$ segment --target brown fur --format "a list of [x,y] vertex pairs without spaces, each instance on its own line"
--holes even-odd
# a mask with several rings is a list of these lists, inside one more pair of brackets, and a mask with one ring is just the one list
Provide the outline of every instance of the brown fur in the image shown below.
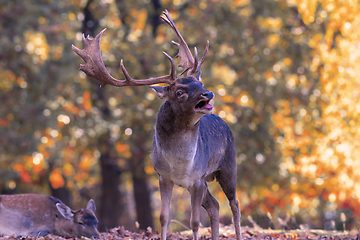
[[[0,235],[33,236],[43,236],[48,234],[52,234],[66,237],[73,236],[99,237],[99,234],[96,228],[98,222],[92,210],[96,208],[88,209],[89,208],[83,209],[77,211],[73,211],[56,198],[35,194],[17,194],[15,195],[0,195]],[[62,207],[68,211],[69,215],[69,219],[65,218],[58,210],[57,205]],[[89,203],[93,203],[92,199]]]

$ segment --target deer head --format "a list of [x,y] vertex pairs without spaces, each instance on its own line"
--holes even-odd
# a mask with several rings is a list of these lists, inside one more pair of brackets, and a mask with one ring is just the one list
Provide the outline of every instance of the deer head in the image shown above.
[[209,102],[215,95],[210,91],[205,89],[202,83],[199,79],[199,75],[195,77],[191,76],[188,77],[176,79],[176,81],[168,86],[150,86],[151,90],[161,99],[166,98],[168,103],[170,104],[172,110],[183,123],[188,126],[192,126],[205,114],[209,114],[213,111],[213,106]]
[[97,228],[98,221],[94,214],[96,210],[95,202],[91,198],[86,207],[76,211],[71,210],[69,207],[61,202],[60,203],[56,203],[56,207],[60,214],[68,221],[64,221],[60,218],[55,223],[55,228],[60,232],[64,232],[62,235],[76,236],[81,237],[81,236],[90,237],[94,237],[98,238],[99,234],[96,228]]

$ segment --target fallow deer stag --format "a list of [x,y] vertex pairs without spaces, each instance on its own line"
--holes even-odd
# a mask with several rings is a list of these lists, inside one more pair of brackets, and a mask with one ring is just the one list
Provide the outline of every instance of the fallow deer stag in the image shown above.
[[84,49],[80,50],[73,45],[73,49],[86,63],[80,65],[80,69],[100,82],[102,87],[109,84],[117,87],[151,85],[165,82],[167,86],[150,86],[151,90],[161,99],[166,99],[158,112],[152,146],[152,155],[153,167],[159,175],[159,182],[161,198],[161,211],[160,215],[161,231],[161,239],[165,240],[169,218],[169,208],[174,184],[185,188],[191,193],[191,227],[193,231],[193,239],[198,239],[198,232],[200,221],[200,206],[204,207],[208,213],[210,219],[212,239],[219,239],[219,204],[209,191],[206,182],[212,181],[216,178],[228,199],[232,210],[237,240],[241,239],[240,212],[236,194],[236,186],[237,168],[233,135],[225,122],[217,116],[212,114],[213,106],[208,102],[214,97],[213,93],[205,88],[200,80],[200,68],[206,57],[209,47],[208,41],[203,56],[199,62],[196,47],[193,56],[182,36],[176,27],[166,9],[161,17],[174,31],[178,37],[179,43],[173,42],[179,49],[180,67],[184,69],[180,75],[187,73],[185,78],[176,78],[174,61],[168,54],[164,53],[171,63],[170,75],[160,77],[137,80],[130,77],[121,59],[121,68],[126,80],[117,80],[108,73],[101,58],[100,45],[100,39],[105,30],[101,31],[94,39],[83,36]]
[[67,237],[82,237],[80,236],[99,238],[99,233],[97,230],[98,221],[94,214],[96,208],[93,200],[89,201],[86,209],[84,208],[77,211],[72,210],[58,199],[54,197],[35,194],[16,194],[14,195],[0,195],[0,235],[31,236],[35,236],[36,237],[51,234]]

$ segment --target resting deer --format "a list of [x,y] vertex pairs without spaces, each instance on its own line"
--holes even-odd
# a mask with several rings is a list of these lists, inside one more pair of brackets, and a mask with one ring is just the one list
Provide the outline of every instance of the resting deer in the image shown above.
[[225,122],[217,116],[212,114],[213,106],[208,102],[214,97],[213,93],[205,88],[200,80],[200,74],[199,70],[208,52],[209,44],[208,41],[203,56],[199,62],[196,47],[194,57],[170,16],[168,11],[164,11],[161,17],[174,31],[178,37],[179,43],[173,42],[179,49],[180,65],[184,70],[180,75],[187,73],[185,78],[176,78],[174,61],[168,54],[164,53],[171,63],[171,69],[169,75],[153,78],[137,80],[131,78],[124,66],[122,59],[120,65],[126,80],[117,80],[109,74],[101,58],[100,45],[100,39],[105,30],[101,31],[94,39],[83,36],[84,46],[83,51],[72,45],[73,50],[86,62],[79,66],[87,75],[96,79],[101,83],[100,88],[108,84],[119,87],[151,85],[165,82],[167,86],[150,86],[151,90],[160,98],[165,98],[166,100],[158,112],[152,146],[152,155],[153,167],[159,175],[159,182],[161,198],[161,211],[160,215],[161,231],[161,239],[165,240],[169,215],[169,208],[174,184],[184,187],[191,193],[191,227],[193,231],[193,239],[198,239],[198,232],[200,221],[200,206],[204,207],[208,213],[210,219],[212,239],[219,239],[219,204],[209,191],[206,182],[212,181],[216,178],[227,197],[232,211],[237,239],[241,239],[240,212],[236,194],[236,187],[237,167],[233,135]]
[[82,237],[80,236],[99,238],[99,233],[97,230],[98,221],[95,216],[94,213],[96,209],[94,201],[92,199],[87,203],[87,208],[76,211],[72,210],[58,199],[53,197],[35,194],[18,194],[14,195],[0,195],[0,235],[33,236],[43,236],[48,234],[52,234],[67,237]]

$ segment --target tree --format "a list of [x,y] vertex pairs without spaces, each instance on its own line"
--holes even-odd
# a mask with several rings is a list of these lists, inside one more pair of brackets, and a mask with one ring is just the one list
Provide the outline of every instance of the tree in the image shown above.
[[[236,1],[230,0],[164,1],[57,1],[1,1],[0,76],[0,96],[2,103],[0,110],[0,189],[3,193],[34,192],[56,195],[74,207],[83,206],[91,196],[97,204],[101,221],[106,225],[103,229],[122,224],[134,229],[136,220],[142,229],[157,223],[152,221],[159,211],[157,177],[153,170],[149,156],[156,114],[161,103],[146,87],[100,88],[76,68],[83,61],[71,51],[71,44],[82,46],[82,32],[93,35],[107,27],[101,43],[102,55],[106,66],[116,78],[122,78],[118,60],[123,59],[127,69],[133,78],[143,78],[168,74],[169,64],[162,50],[175,57],[177,49],[169,43],[177,37],[157,18],[163,9],[167,8],[191,48],[198,47],[200,57],[206,40],[210,40],[210,51],[202,68],[204,85],[215,93],[214,112],[228,122],[235,136],[237,147],[239,193],[244,219],[251,214],[257,222],[265,216],[301,215],[302,219],[318,227],[337,219],[342,211],[355,223],[359,198],[354,190],[358,188],[357,160],[358,144],[357,118],[358,108],[357,74],[358,54],[357,47],[358,3],[350,1],[314,1],[294,0]],[[181,188],[174,188],[172,217],[188,224],[190,201],[184,201],[186,194]],[[221,215],[231,214],[224,196],[216,184],[209,184],[221,204]],[[119,219],[111,219],[106,223],[105,207]]]
[[[293,123],[294,128],[288,130],[291,139],[300,151],[292,153],[283,151],[285,157],[291,157],[289,170],[299,176],[299,184],[306,182],[311,191],[304,192],[302,196],[295,195],[302,207],[311,207],[312,215],[316,215],[317,211],[327,212],[326,221],[334,220],[342,211],[349,215],[348,221],[353,221],[354,215],[358,214],[357,208],[359,197],[356,190],[359,186],[359,177],[357,173],[358,132],[357,127],[358,117],[357,117],[359,101],[357,95],[358,82],[357,77],[358,61],[358,34],[355,29],[359,22],[358,13],[359,9],[358,2],[320,1],[307,2],[301,1],[293,1],[298,6],[300,15],[309,28],[315,29],[319,26],[318,31],[312,33],[309,37],[309,45],[313,50],[311,51],[312,61],[306,69],[314,75],[319,75],[319,81],[313,86],[307,106],[299,108],[298,116]],[[289,148],[290,141],[284,141],[281,145],[283,149]],[[324,204],[313,204],[319,201]]]

